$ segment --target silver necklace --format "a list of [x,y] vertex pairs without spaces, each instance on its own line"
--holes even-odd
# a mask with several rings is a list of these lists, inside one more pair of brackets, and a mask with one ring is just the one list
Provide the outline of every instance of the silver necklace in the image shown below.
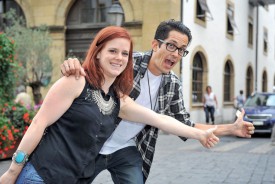
[[97,105],[100,111],[103,115],[110,115],[114,109],[116,105],[116,103],[115,103],[113,98],[110,96],[109,100],[107,101],[104,99],[100,90],[91,90],[92,94],[92,98]]

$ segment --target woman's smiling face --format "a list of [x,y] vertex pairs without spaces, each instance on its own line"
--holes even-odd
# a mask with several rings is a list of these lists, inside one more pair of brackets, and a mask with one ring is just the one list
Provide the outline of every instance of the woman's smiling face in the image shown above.
[[115,78],[116,77],[122,73],[126,67],[130,56],[129,57],[130,46],[130,42],[128,39],[122,38],[115,38],[115,39],[108,41],[101,51],[97,54],[97,58],[99,61],[104,74],[105,79],[111,78]]

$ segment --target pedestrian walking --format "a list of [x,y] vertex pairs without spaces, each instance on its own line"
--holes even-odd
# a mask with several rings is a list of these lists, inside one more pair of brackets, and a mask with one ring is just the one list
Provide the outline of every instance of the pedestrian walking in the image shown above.
[[240,90],[238,95],[234,98],[236,100],[236,104],[235,108],[238,110],[239,110],[244,106],[245,98],[243,92],[243,90]]
[[211,119],[211,121],[214,126],[215,122],[215,118],[214,114],[216,109],[218,108],[218,104],[216,96],[212,91],[212,90],[211,86],[207,86],[206,89],[206,93],[204,95],[203,101],[205,114],[206,120],[207,125],[209,122],[210,117]]

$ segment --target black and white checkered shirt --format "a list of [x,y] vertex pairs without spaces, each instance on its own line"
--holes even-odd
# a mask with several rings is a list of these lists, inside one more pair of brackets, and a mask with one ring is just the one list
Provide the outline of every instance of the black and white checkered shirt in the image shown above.
[[[158,113],[168,115],[175,118],[181,122],[185,124],[191,126],[195,126],[189,119],[190,115],[185,109],[183,100],[181,83],[177,76],[171,71],[171,72],[167,74],[163,74],[163,77],[161,85],[159,89],[159,93],[157,99],[158,105],[158,109],[156,110]],[[142,169],[144,177],[144,182],[147,179],[153,159],[157,137],[158,137],[158,129],[154,127],[147,125],[136,137],[136,141],[137,147],[141,154],[143,161],[143,167]],[[151,56],[151,52],[142,53],[138,52],[133,55],[135,63],[134,64],[134,87],[130,95],[131,98],[136,99],[140,94],[140,81],[144,76],[148,66]],[[187,138],[180,137],[184,140]]]

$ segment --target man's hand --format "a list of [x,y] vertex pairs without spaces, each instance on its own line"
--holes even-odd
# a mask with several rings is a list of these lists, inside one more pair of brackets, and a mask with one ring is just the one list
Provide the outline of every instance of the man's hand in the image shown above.
[[86,76],[85,72],[81,65],[79,60],[76,58],[68,58],[68,60],[66,60],[60,65],[61,69],[61,73],[65,76],[75,75],[76,79],[77,79],[81,76],[79,75]]
[[234,125],[234,129],[233,131],[234,135],[241,137],[250,138],[251,138],[251,135],[254,134],[255,127],[254,126],[252,123],[245,121],[243,121],[243,119],[245,112],[243,108],[242,111],[239,115],[237,120],[234,122],[233,127]]

